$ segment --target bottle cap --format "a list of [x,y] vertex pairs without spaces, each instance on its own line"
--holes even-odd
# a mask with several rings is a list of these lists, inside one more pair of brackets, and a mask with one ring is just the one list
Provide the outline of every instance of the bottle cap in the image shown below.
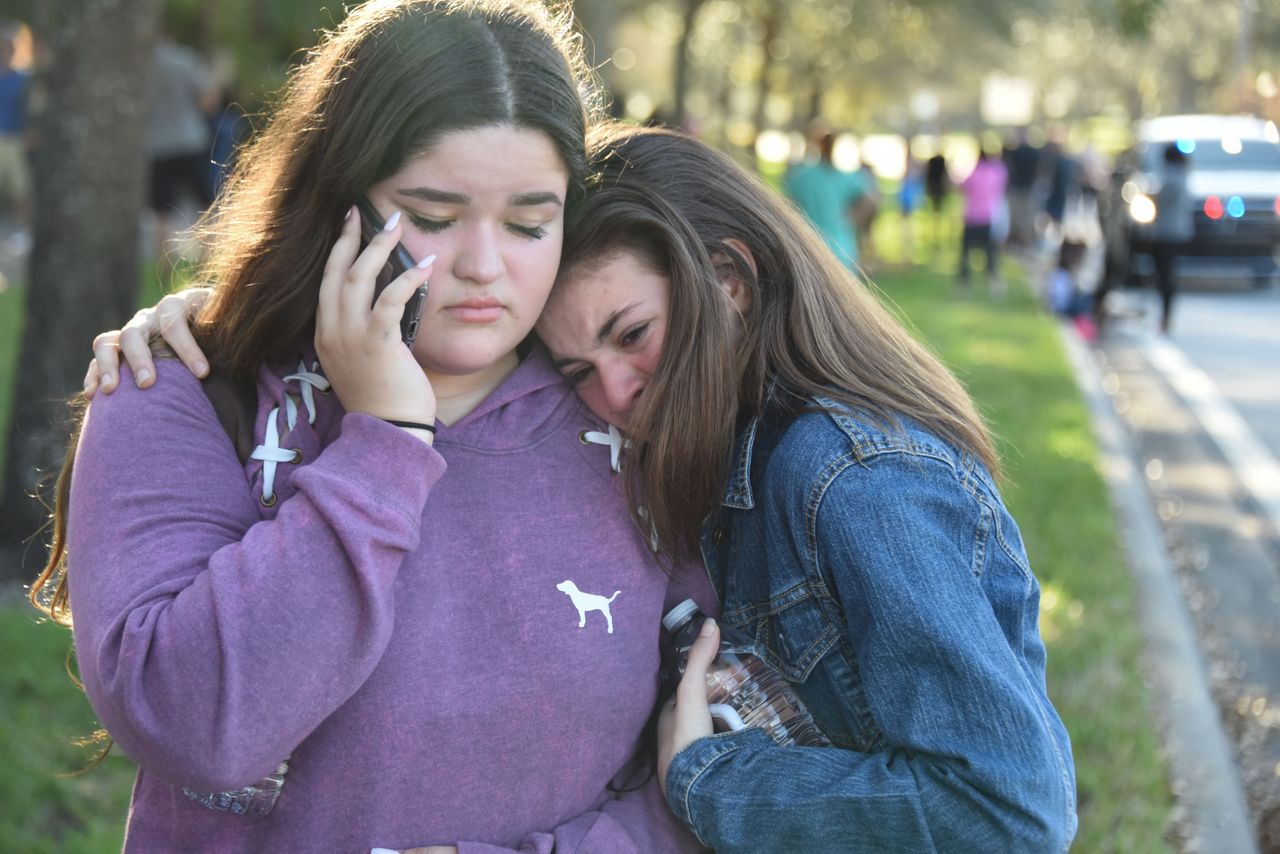
[[697,604],[692,599],[686,599],[669,611],[663,618],[662,623],[668,632],[674,632],[690,620],[698,610]]

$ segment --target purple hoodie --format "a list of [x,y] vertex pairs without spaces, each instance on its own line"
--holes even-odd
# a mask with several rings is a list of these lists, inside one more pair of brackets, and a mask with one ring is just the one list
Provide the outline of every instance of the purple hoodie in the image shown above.
[[[158,386],[142,393],[124,376],[117,393],[93,401],[80,442],[70,501],[69,576],[77,654],[86,691],[103,725],[140,767],[129,817],[126,851],[365,852],[374,846],[458,845],[461,852],[675,852],[700,847],[668,812],[653,781],[619,796],[608,785],[636,752],[655,697],[663,609],[689,594],[712,609],[714,598],[702,569],[685,568],[669,583],[625,509],[623,479],[611,473],[609,448],[583,442],[580,434],[603,428],[536,351],[471,414],[439,430],[434,449],[376,417],[344,413],[333,394],[301,392],[295,369],[260,372],[256,438],[262,443],[274,412],[282,449],[297,449],[296,461],[273,464],[275,506],[263,507],[264,464],[241,465],[197,380],[175,361],[160,362]],[[211,810],[182,792],[233,790],[264,778],[291,756],[283,792],[269,816],[252,818]],[[296,427],[288,429],[286,394],[296,406]],[[304,397],[313,398],[314,427]]]

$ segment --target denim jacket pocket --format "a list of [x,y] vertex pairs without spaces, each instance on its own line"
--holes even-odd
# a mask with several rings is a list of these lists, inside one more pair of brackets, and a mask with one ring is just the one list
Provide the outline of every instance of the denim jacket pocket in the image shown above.
[[840,632],[837,626],[824,619],[814,599],[809,598],[757,619],[754,628],[754,650],[767,664],[793,682],[806,682],[818,664],[838,643]]

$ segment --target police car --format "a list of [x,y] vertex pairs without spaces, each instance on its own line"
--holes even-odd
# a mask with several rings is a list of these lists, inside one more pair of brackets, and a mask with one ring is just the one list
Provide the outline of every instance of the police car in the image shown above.
[[1107,272],[1125,284],[1138,284],[1155,273],[1149,250],[1151,226],[1156,214],[1154,199],[1159,188],[1163,152],[1172,143],[1188,156],[1188,188],[1195,202],[1194,237],[1180,254],[1175,274],[1182,281],[1268,285],[1280,271],[1280,134],[1275,123],[1248,116],[1185,115],[1148,119],[1137,124],[1135,145],[1117,159],[1111,191],[1104,209]]

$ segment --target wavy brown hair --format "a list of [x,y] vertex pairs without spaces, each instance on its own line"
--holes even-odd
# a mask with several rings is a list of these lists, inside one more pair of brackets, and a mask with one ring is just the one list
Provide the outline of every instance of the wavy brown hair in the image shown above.
[[[449,132],[499,125],[541,132],[550,139],[569,172],[568,216],[582,197],[586,172],[585,131],[598,102],[569,12],[551,10],[535,0],[375,0],[353,9],[338,27],[324,36],[283,88],[268,124],[238,157],[236,167],[215,207],[200,223],[208,258],[197,278],[211,284],[214,291],[193,329],[214,364],[234,377],[251,377],[260,365],[289,357],[314,337],[314,314],[323,267],[344,215],[357,198]],[[78,428],[55,486],[49,559],[30,591],[31,602],[57,623],[71,625],[66,573],[68,505]]]
[[[628,430],[639,451],[631,473],[632,505],[644,527],[652,526],[661,544],[669,550],[695,550],[704,520],[718,511],[739,422],[772,404],[796,413],[813,408],[812,398],[823,395],[897,430],[904,416],[981,459],[992,472],[998,472],[998,459],[987,429],[965,389],[945,366],[902,327],[858,278],[846,269],[798,212],[752,174],[716,150],[679,132],[614,125],[600,125],[588,140],[595,185],[565,243],[561,276],[624,251],[637,251],[642,260],[671,279],[671,304],[663,354],[655,373],[629,417]],[[750,292],[751,307],[742,318],[735,313],[720,284],[728,276],[736,276]],[[735,248],[735,242],[749,249],[750,258]]]

